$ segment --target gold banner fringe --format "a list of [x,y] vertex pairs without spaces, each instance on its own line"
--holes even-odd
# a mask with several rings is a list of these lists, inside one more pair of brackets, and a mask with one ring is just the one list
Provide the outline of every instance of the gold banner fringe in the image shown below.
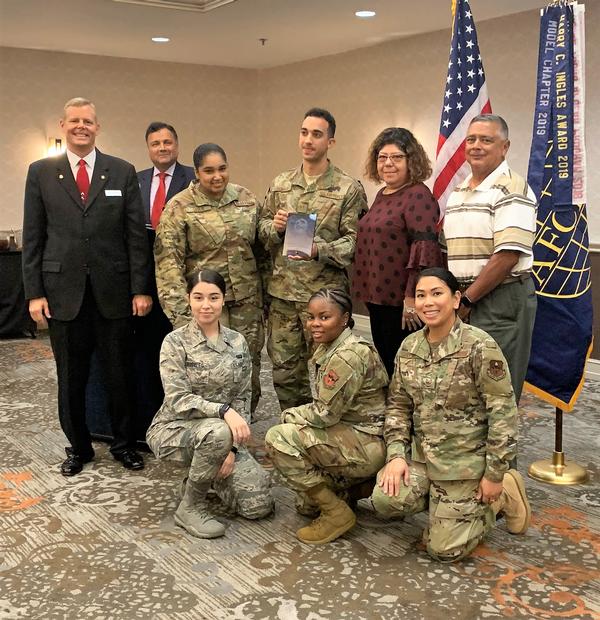
[[569,402],[565,402],[541,389],[525,381],[524,385],[524,389],[552,405],[561,409],[565,412],[571,412],[574,408],[577,400],[583,387],[585,379],[585,367],[593,349],[593,336],[591,342],[585,357],[584,368],[580,381]]

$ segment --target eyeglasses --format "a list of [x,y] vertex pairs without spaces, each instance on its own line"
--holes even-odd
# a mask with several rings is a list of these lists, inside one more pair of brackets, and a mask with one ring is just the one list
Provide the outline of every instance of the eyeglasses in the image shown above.
[[383,154],[378,155],[377,160],[378,164],[385,164],[388,159],[395,164],[401,163],[403,160],[407,158],[407,154],[398,153],[394,153],[389,155]]

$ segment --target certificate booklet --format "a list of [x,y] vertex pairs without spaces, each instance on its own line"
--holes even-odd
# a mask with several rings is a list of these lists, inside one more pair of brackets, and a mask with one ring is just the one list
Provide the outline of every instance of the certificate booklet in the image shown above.
[[289,213],[287,222],[283,248],[283,255],[287,257],[292,256],[302,256],[310,258],[312,252],[312,248],[316,224],[316,214]]

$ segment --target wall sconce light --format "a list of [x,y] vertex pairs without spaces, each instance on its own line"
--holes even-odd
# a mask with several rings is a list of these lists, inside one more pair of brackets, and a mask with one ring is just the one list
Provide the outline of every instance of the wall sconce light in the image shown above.
[[47,156],[51,157],[52,156],[58,155],[65,152],[66,148],[63,144],[62,138],[52,138],[52,137],[48,139]]

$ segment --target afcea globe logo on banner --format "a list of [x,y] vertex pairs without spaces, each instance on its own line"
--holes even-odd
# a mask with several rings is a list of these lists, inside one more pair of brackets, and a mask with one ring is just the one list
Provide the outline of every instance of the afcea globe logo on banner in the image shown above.
[[537,222],[537,230],[534,247],[533,275],[536,281],[537,295],[555,298],[576,298],[586,293],[591,287],[591,274],[588,247],[588,232],[585,205],[555,207],[546,213],[545,220]]

